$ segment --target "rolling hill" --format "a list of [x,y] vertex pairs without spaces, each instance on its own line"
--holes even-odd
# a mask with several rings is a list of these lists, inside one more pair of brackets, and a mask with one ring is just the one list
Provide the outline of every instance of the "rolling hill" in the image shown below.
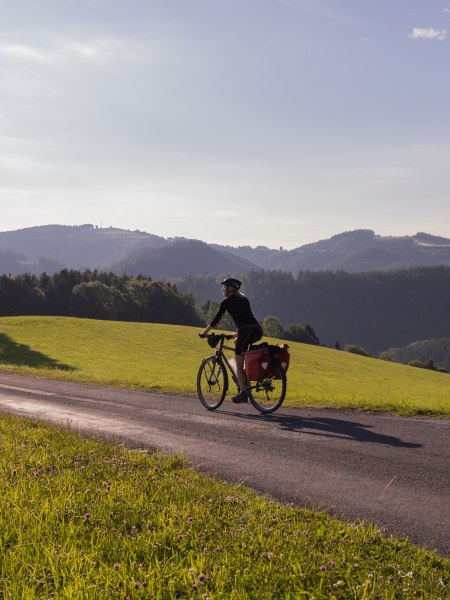
[[336,271],[359,272],[379,270],[393,270],[423,266],[450,265],[450,239],[434,236],[424,233],[418,233],[412,236],[393,237],[376,235],[373,230],[356,230],[338,234],[328,239],[304,245],[292,250],[272,250],[260,247],[254,249],[243,247],[226,249],[250,260],[265,270],[282,270],[296,274],[301,271]]
[[0,250],[0,274],[9,274],[16,275],[28,273],[37,275],[43,272],[52,273],[56,272],[64,268],[64,265],[55,260],[39,258],[34,262],[30,262],[25,255],[17,252],[5,250]]
[[181,240],[160,248],[141,251],[111,266],[113,272],[120,274],[125,273],[129,275],[145,275],[153,278],[170,277],[182,277],[194,274],[210,274],[243,273],[257,267],[245,259],[231,253],[220,251],[203,242],[194,240]]
[[[296,274],[301,271],[334,271],[361,272],[379,270],[393,270],[423,266],[450,266],[450,239],[421,232],[411,236],[380,236],[371,230],[358,230],[341,233],[324,240],[300,246],[292,250],[276,249],[260,246],[254,248],[247,246],[232,247],[181,238],[166,238],[140,231],[132,231],[116,228],[101,228],[88,224],[78,226],[50,225],[22,229],[0,233],[0,251],[16,253],[22,256],[14,258],[3,256],[0,271],[15,274],[40,271],[39,260],[51,273],[63,268],[83,269],[118,270],[131,274],[141,270],[159,277],[172,277],[192,275],[203,273],[245,273],[252,269],[280,270]],[[187,254],[183,254],[183,242],[192,244]],[[194,242],[198,248],[194,252]]]
[[[131,252],[142,248],[159,247],[169,242],[163,238],[142,232],[125,230],[116,228],[100,228],[87,224],[78,226],[51,225],[27,228],[14,231],[0,232],[0,249],[22,254],[22,263],[29,263],[28,272],[33,272],[43,258],[48,261],[57,261],[58,266],[54,271],[64,268],[82,269],[89,268],[105,268],[114,261],[119,260]],[[23,273],[23,269],[19,266],[16,270],[11,271],[12,274]]]
[[[202,358],[210,353],[209,345],[198,337],[198,328],[150,323],[129,323],[58,317],[1,317],[0,322],[0,370],[53,378],[139,389],[156,389],[167,392],[196,395],[196,374]],[[386,410],[412,414],[434,414],[449,417],[449,375],[364,357],[340,351],[297,343],[289,342],[291,359],[288,375],[288,391],[284,406],[336,407],[369,410]]]

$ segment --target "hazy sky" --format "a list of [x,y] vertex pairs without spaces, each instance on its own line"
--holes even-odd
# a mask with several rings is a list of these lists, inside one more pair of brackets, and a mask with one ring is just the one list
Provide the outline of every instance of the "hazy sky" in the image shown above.
[[0,231],[53,223],[73,225],[87,223],[141,230],[167,237],[182,236],[229,244],[291,248],[347,230],[367,227],[382,235],[406,235],[422,231],[450,237],[450,0],[0,0]]

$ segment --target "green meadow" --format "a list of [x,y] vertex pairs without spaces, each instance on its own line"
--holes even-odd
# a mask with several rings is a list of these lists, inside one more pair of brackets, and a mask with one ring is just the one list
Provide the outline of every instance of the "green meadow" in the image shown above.
[[404,599],[443,600],[449,597],[450,561],[408,543],[385,536],[376,527],[342,523],[322,513],[277,504],[240,485],[223,483],[188,468],[182,458],[127,450],[37,422],[3,415],[0,422],[0,598],[18,600],[169,600],[179,598],[199,600],[298,600],[400,600]]
[[[184,458],[133,450],[92,439],[84,439],[70,431],[29,420],[0,414],[0,599],[41,600],[171,599],[228,600],[260,599],[359,600],[447,599],[450,585],[450,561],[405,541],[388,537],[374,525],[344,523],[319,512],[280,504],[260,496],[244,486],[220,482],[188,468]],[[129,388],[195,395],[196,374],[201,358],[213,352],[194,328],[152,324],[125,323],[48,317],[0,318],[0,369],[7,372]],[[302,407],[344,407],[362,410],[391,410],[409,414],[449,415],[449,376],[335,351],[292,343],[286,405]]]
[[[195,395],[196,375],[201,359],[213,352],[204,340],[198,339],[197,328],[147,323],[128,323],[57,317],[0,317],[0,369],[11,372],[104,385]],[[284,406],[321,408],[334,407],[376,411],[392,411],[403,414],[418,415],[434,415],[448,418],[450,414],[450,375],[369,358],[330,349],[290,342],[291,364],[288,373],[288,391]]]

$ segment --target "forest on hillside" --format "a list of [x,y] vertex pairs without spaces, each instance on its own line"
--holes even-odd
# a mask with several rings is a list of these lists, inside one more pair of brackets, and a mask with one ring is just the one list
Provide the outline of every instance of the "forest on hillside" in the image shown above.
[[[156,281],[144,276],[118,276],[114,274],[87,270],[83,272],[64,269],[53,275],[42,274],[38,277],[32,274],[12,276],[0,276],[0,316],[39,315],[68,316],[97,319],[189,325],[202,327],[211,321],[220,306],[216,300],[209,301],[199,309],[192,294],[179,292],[173,283]],[[294,324],[284,329],[275,319],[270,317],[264,321],[266,334],[285,339],[318,345],[319,341],[310,325],[305,328]],[[233,330],[235,327],[229,315],[225,315],[217,325],[219,329]]]
[[203,325],[203,319],[191,294],[181,294],[173,284],[155,281],[145,277],[117,276],[113,274],[87,270],[83,272],[64,269],[50,276],[44,273],[39,276],[29,275],[8,276],[4,275],[0,277],[0,316],[36,315],[69,316],[99,319],[190,325]]
[[[389,271],[374,271],[359,273],[320,271],[304,271],[296,275],[281,271],[254,271],[242,275],[243,284],[242,290],[250,298],[256,316],[261,319],[268,315],[276,316],[284,325],[291,323],[307,323],[312,325],[322,344],[333,347],[338,342],[341,347],[348,344],[358,344],[374,354],[392,347],[404,346],[417,340],[450,337],[450,267],[438,266]],[[177,280],[177,289],[186,292],[192,292],[200,305],[212,298],[220,298],[220,288],[214,276],[198,276]]]
[[[379,271],[362,273],[304,271],[296,275],[280,271],[253,271],[243,276],[243,291],[249,296],[256,317],[262,321],[271,316],[273,324],[280,323],[279,331],[286,333],[286,339],[304,340],[304,331],[300,331],[301,325],[312,334],[312,342],[331,347],[351,345],[361,346],[373,355],[391,348],[399,348],[420,340],[430,340],[450,337],[450,267],[423,267],[392,272]],[[53,275],[0,276],[0,315],[57,315],[202,326],[215,310],[221,298],[220,279],[215,276],[197,276],[170,282],[155,281],[148,277],[121,276],[89,270],[82,272],[64,269]]]
[[391,348],[386,353],[386,358],[398,362],[406,364],[413,364],[416,366],[423,366],[427,368],[443,368],[450,372],[450,338],[439,338],[437,339],[417,341],[400,348]]

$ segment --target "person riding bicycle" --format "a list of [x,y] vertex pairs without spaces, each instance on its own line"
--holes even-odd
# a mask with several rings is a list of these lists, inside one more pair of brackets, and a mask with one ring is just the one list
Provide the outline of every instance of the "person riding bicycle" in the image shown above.
[[232,278],[227,278],[220,282],[222,286],[223,299],[216,314],[209,324],[199,335],[201,337],[206,337],[209,331],[215,327],[225,312],[229,313],[237,328],[237,333],[235,339],[236,372],[239,383],[240,392],[232,398],[233,402],[238,403],[247,402],[247,380],[244,369],[244,358],[241,354],[248,349],[251,344],[261,339],[263,335],[263,331],[261,326],[254,316],[252,312],[249,300],[244,294],[239,291],[242,284],[238,279]]

